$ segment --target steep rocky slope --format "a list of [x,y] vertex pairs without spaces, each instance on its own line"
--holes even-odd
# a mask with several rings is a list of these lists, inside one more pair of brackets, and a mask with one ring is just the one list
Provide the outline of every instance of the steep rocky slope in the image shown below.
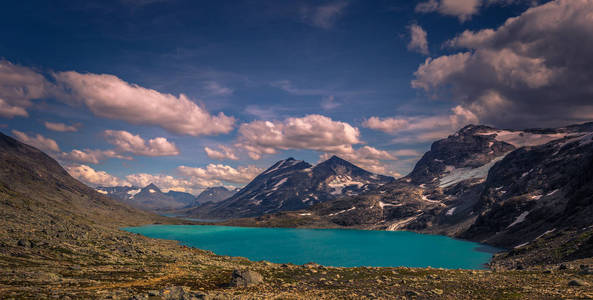
[[393,181],[391,177],[374,174],[366,171],[334,155],[329,159],[314,166],[302,161],[298,161],[291,158],[278,162],[258,176],[250,183],[230,198],[219,203],[206,204],[188,212],[189,215],[207,218],[250,217],[274,212],[301,209],[345,195],[356,195],[368,190],[374,189],[378,186]]

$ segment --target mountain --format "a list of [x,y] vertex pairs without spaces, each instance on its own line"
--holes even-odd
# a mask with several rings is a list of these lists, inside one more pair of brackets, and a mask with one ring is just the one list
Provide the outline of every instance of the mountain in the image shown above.
[[195,198],[196,206],[209,202],[217,203],[229,198],[239,191],[241,189],[234,189],[230,190],[222,186],[214,187],[207,188],[203,191]]
[[183,208],[194,205],[196,199],[192,194],[170,190],[166,193],[164,193],[154,184],[152,183],[143,188],[128,186],[104,187],[97,187],[96,189],[98,192],[112,197],[132,206],[146,210],[157,211],[171,210]]
[[[299,224],[304,227],[316,224],[322,227],[340,226],[388,230],[407,230],[448,235],[481,242],[511,250],[503,263],[511,267],[528,264],[532,265],[593,256],[593,222],[593,122],[552,129],[503,130],[481,125],[468,125],[447,138],[434,142],[409,175],[357,195],[346,195],[291,213],[270,214],[256,220],[260,225],[269,226],[276,224]],[[558,247],[556,255],[550,255],[552,247]],[[568,243],[571,248],[561,248]]]
[[334,155],[329,159],[314,166],[306,162],[289,158],[276,163],[255,178],[246,186],[230,198],[218,203],[210,203],[188,211],[189,215],[204,218],[250,217],[279,211],[296,210],[333,199],[343,195],[356,195],[362,192],[393,181],[392,177],[374,174],[366,171]]

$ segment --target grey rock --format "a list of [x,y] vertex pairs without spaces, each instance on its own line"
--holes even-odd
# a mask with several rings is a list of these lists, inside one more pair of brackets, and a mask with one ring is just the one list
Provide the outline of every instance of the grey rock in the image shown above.
[[588,286],[588,283],[580,279],[576,278],[574,278],[568,282],[568,286]]
[[229,286],[234,287],[246,287],[263,283],[263,276],[255,271],[249,270],[234,270],[232,274],[232,278]]

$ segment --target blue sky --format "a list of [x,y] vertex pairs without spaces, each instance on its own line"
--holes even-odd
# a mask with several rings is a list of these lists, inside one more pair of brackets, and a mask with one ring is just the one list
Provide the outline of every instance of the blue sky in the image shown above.
[[[568,81],[579,74],[588,79],[591,73],[559,73],[560,67],[573,68],[569,60],[553,64],[555,55],[541,50],[523,51],[514,46],[534,40],[557,45],[562,31],[555,35],[547,28],[531,28],[528,21],[571,9],[584,12],[591,7],[590,1],[554,1],[550,3],[510,0],[372,1],[350,0],[322,1],[240,1],[118,0],[110,1],[22,1],[3,4],[0,13],[0,130],[43,149],[61,162],[75,176],[91,185],[146,184],[151,180],[163,187],[194,192],[211,185],[241,185],[276,161],[291,156],[314,163],[335,153],[374,172],[397,176],[406,174],[433,142],[472,122],[510,128],[556,126],[590,120],[592,108],[580,95],[590,100],[591,91],[575,91],[575,100],[567,99],[560,113],[551,99],[532,112],[530,99],[552,89],[552,78]],[[571,53],[575,62],[585,56],[590,31],[584,25],[575,42],[585,36],[584,51]],[[527,32],[502,39],[513,26]],[[490,74],[479,81],[471,72]],[[509,17],[527,21],[505,24]]]

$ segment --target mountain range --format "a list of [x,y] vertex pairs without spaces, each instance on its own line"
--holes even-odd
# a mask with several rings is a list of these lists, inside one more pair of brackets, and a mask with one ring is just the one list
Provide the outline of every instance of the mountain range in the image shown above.
[[[245,190],[225,202],[226,207],[217,206],[213,213],[233,209],[235,213],[228,215],[254,218],[231,220],[226,223],[254,226],[347,227],[387,230],[402,230],[449,235],[514,250],[507,253],[506,267],[515,267],[520,265],[548,263],[592,255],[593,243],[593,150],[593,122],[552,129],[504,130],[481,125],[468,125],[447,138],[434,142],[408,175],[396,180],[388,180],[358,190],[354,193],[341,193],[330,199],[326,198],[309,206],[286,207],[282,212],[266,209],[250,210],[265,190],[255,193]],[[272,194],[264,194],[266,203],[280,203],[290,198]],[[559,247],[557,256],[549,256],[550,250],[541,251],[542,247]],[[262,186],[258,178],[246,187]],[[571,245],[568,250],[561,247],[567,244]],[[306,166],[294,169],[300,171]],[[290,190],[292,185],[284,188]]]
[[302,209],[320,203],[343,196],[353,196],[375,189],[381,185],[395,181],[392,177],[370,173],[334,155],[329,159],[314,166],[306,162],[289,158],[276,163],[255,178],[246,186],[231,197],[218,203],[208,203],[186,211],[189,216],[204,218],[224,218],[251,217],[281,211],[286,211]]
[[207,188],[197,196],[195,196],[189,193],[170,190],[165,193],[158,187],[152,183],[143,188],[132,186],[120,186],[108,187],[100,186],[96,188],[97,192],[104,194],[121,201],[131,206],[150,211],[163,212],[192,208],[208,202],[219,202],[232,196],[232,195],[238,191],[234,189],[230,190],[224,187],[213,187]]

